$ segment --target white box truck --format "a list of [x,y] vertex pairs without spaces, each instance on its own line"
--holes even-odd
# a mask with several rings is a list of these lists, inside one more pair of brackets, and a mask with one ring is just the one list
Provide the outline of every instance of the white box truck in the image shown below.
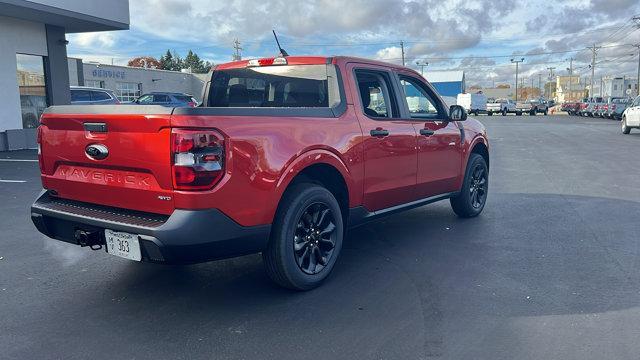
[[457,99],[457,104],[465,108],[468,113],[477,115],[480,113],[487,113],[487,97],[483,93],[479,92],[474,94],[468,93],[464,93],[458,94]]

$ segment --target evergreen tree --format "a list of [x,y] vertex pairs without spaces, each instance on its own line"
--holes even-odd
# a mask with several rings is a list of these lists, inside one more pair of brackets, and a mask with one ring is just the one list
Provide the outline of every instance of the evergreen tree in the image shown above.
[[161,68],[165,70],[180,71],[183,69],[190,69],[194,73],[207,73],[213,65],[211,62],[202,60],[196,53],[190,50],[184,59],[175,51],[168,50],[160,59]]
[[160,60],[161,68],[165,70],[172,70],[174,67],[174,61],[173,56],[169,50],[167,50],[166,54],[161,57]]

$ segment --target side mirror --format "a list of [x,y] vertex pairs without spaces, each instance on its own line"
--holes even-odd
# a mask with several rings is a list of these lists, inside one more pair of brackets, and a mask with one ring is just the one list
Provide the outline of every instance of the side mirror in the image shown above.
[[467,115],[466,111],[462,106],[458,105],[451,105],[449,113],[449,117],[450,121],[464,121],[467,119]]

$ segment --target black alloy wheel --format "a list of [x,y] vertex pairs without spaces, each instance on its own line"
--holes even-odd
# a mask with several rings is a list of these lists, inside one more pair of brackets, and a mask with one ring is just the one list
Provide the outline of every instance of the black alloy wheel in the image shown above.
[[470,195],[471,205],[476,209],[481,208],[484,204],[486,200],[487,190],[487,175],[486,166],[479,163],[474,166],[471,175],[470,191]]
[[331,259],[335,248],[337,234],[334,215],[332,211],[326,204],[320,203],[313,203],[304,210],[298,221],[294,235],[293,242],[294,251],[296,262],[300,269],[306,274],[315,275],[322,271]]
[[460,217],[465,218],[469,218],[477,216],[482,212],[486,203],[488,194],[489,170],[486,160],[479,154],[472,153],[469,159],[466,167],[465,176],[462,187],[459,193],[450,199],[450,201],[453,211]]

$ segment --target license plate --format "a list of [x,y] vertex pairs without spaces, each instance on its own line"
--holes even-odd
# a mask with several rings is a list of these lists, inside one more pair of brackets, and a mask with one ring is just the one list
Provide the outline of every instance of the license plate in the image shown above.
[[138,235],[122,232],[118,232],[107,229],[105,229],[105,236],[108,253],[116,256],[136,261],[141,261],[141,253]]

